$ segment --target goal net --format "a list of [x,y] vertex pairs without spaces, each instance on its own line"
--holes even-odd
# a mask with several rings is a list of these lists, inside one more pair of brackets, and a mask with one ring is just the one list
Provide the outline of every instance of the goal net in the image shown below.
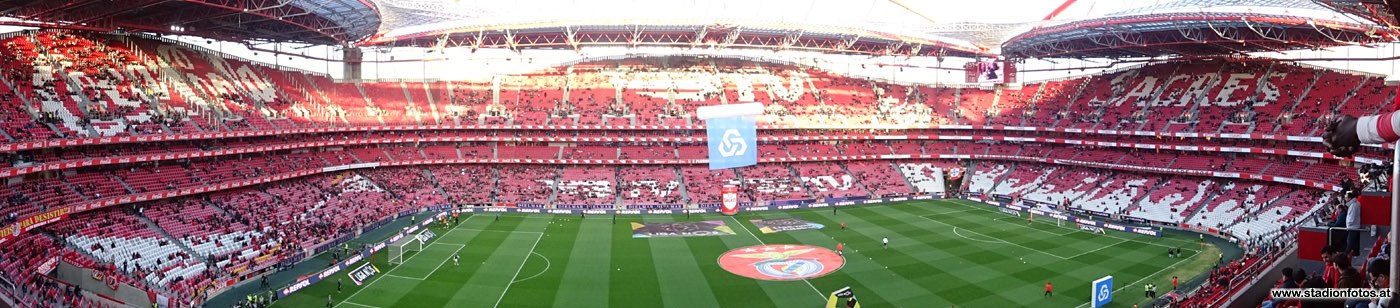
[[387,250],[389,255],[389,264],[393,265],[402,264],[406,254],[410,251],[422,251],[424,244],[423,240],[416,236],[405,236],[405,237],[390,244]]
[[432,239],[436,235],[430,230],[425,230],[413,236],[407,236],[392,243],[388,246],[389,262],[392,265],[402,264],[406,254],[410,251],[422,251],[425,243]]

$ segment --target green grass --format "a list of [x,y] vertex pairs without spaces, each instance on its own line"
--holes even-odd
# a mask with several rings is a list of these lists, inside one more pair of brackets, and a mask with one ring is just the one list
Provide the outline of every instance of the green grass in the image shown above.
[[[693,215],[619,216],[616,224],[606,216],[535,215],[478,215],[448,230],[435,226],[440,237],[397,267],[389,266],[381,253],[371,260],[384,271],[362,287],[356,286],[342,273],[275,303],[279,307],[324,307],[329,293],[340,307],[817,307],[825,304],[826,293],[850,285],[865,307],[1019,307],[1087,307],[1091,281],[1106,275],[1115,276],[1116,299],[1111,307],[1126,307],[1146,302],[1141,292],[1145,282],[1157,283],[1160,294],[1169,291],[1173,274],[1185,282],[1211,268],[1218,250],[1215,246],[1200,247],[1195,239],[1184,236],[1150,237],[1111,231],[1108,235],[1091,234],[1041,218],[1032,224],[969,201],[943,201],[917,201],[840,209],[835,215],[828,209],[742,213],[732,218],[715,214]],[[803,244],[834,248],[837,241],[846,243],[846,266],[826,276],[802,281],[759,281],[728,273],[716,264],[716,257],[731,249],[762,244]],[[683,221],[688,220],[725,220],[738,234],[708,237],[633,239],[629,222]],[[824,229],[762,234],[747,220],[784,218],[794,216],[828,226]],[[1185,259],[1166,258],[1165,249],[1178,246],[1187,249]],[[1056,295],[1049,299],[1041,297],[1046,280],[1055,283]],[[461,266],[454,266],[449,259],[453,253],[461,254]],[[335,292],[336,279],[344,279],[345,289]],[[881,249],[879,241],[888,236],[891,248]],[[845,221],[848,231],[838,228]]]

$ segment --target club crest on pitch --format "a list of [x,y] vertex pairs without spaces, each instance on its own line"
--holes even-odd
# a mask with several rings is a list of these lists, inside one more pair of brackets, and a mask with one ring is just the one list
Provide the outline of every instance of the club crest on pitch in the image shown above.
[[811,277],[821,272],[824,267],[822,263],[816,260],[804,259],[788,259],[786,260],[771,260],[763,261],[754,264],[755,268],[761,273],[768,276],[780,279],[799,279]]
[[762,280],[794,280],[814,278],[823,276],[837,270],[844,265],[844,259],[835,252],[825,248],[805,245],[760,245],[734,249],[720,256],[718,262],[722,268],[737,275]]

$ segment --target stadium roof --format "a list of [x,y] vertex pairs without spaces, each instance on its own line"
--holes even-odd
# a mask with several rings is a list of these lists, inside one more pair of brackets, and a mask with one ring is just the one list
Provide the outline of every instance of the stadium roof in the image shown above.
[[921,7],[890,0],[870,0],[835,3],[805,0],[655,0],[651,1],[619,0],[578,1],[568,0],[531,0],[513,1],[375,0],[383,10],[384,21],[379,34],[367,43],[403,46],[456,46],[526,48],[574,48],[593,45],[671,45],[683,47],[721,46],[784,49],[806,49],[856,54],[955,55],[965,56],[991,55],[986,46],[959,39],[934,34],[925,30],[949,15],[946,10],[929,13],[928,4],[920,2]]
[[1376,0],[1003,0],[956,1],[858,0],[835,2],[807,0],[311,0],[82,0],[60,1],[0,0],[0,24],[110,31],[118,29],[198,36],[232,41],[263,40],[302,42],[316,44],[529,49],[533,48],[577,49],[589,46],[664,46],[698,48],[735,48],[789,49],[865,55],[990,56],[998,53],[1012,57],[1133,57],[1171,55],[1214,55],[1334,46],[1396,40],[1395,17],[1384,3]]
[[199,36],[231,41],[239,41],[255,39],[304,42],[320,44],[342,44],[356,41],[375,33],[380,25],[379,10],[368,0],[89,0],[53,1],[0,0],[0,16],[14,18],[3,23],[13,25],[64,28],[98,31],[127,30]]
[[1397,31],[1361,17],[1336,11],[1329,7],[1307,0],[1179,0],[1110,13],[1100,17],[1042,24],[1009,39],[1002,45],[1002,54],[1013,57],[1147,57],[1171,55],[1195,56],[1241,54],[1251,52],[1276,51],[1374,43],[1395,40]]

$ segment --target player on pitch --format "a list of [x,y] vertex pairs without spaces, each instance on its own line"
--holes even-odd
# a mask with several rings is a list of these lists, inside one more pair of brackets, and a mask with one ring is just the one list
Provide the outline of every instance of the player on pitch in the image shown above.
[[1053,297],[1053,287],[1051,283],[1051,282],[1046,281],[1048,282],[1045,284],[1045,292],[1043,297]]

